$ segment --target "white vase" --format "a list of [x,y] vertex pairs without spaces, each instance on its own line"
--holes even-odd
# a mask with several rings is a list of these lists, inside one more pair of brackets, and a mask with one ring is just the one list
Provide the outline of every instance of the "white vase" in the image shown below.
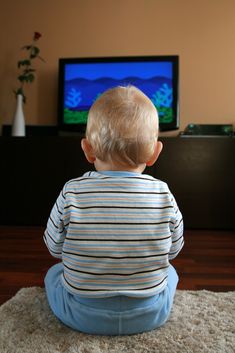
[[25,136],[25,120],[23,110],[23,96],[20,94],[18,94],[17,97],[16,109],[13,121],[12,130],[12,136]]

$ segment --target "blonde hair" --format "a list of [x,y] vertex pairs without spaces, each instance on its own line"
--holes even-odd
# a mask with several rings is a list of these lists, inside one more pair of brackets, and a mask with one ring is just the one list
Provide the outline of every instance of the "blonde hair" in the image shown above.
[[158,133],[158,116],[156,108],[148,97],[141,91],[133,86],[122,87],[120,86],[108,90],[97,99],[89,111],[86,132],[86,136],[92,147],[96,157],[102,161],[106,162],[111,161],[116,162],[122,165],[126,165],[134,167],[147,162],[153,155]]

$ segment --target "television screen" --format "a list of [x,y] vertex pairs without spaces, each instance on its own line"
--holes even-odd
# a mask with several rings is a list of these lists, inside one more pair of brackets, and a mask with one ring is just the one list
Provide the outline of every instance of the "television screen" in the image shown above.
[[178,56],[146,56],[142,57],[82,58],[67,58],[59,59],[59,83],[58,106],[59,129],[66,131],[75,131],[84,132],[85,130],[87,119],[89,109],[96,99],[107,89],[120,85],[133,85],[137,87],[145,93],[150,98],[157,109],[159,117],[159,125],[161,131],[177,129],[179,126],[178,103],[179,93],[178,87],[179,73],[179,60]]

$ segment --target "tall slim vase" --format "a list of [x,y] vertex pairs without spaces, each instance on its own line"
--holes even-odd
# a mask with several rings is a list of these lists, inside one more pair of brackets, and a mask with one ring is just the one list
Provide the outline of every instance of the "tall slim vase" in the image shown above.
[[12,136],[25,136],[25,120],[23,110],[23,96],[20,94],[17,95],[16,109],[13,121],[12,128]]

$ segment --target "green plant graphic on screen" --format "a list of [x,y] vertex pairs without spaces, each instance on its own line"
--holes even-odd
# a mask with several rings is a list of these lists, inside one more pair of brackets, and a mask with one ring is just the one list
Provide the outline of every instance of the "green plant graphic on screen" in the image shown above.
[[173,99],[173,94],[171,86],[170,88],[165,82],[152,96],[152,101],[154,105],[155,105],[159,115],[159,121],[162,122],[168,123],[172,122],[174,116],[173,115],[172,103]]

